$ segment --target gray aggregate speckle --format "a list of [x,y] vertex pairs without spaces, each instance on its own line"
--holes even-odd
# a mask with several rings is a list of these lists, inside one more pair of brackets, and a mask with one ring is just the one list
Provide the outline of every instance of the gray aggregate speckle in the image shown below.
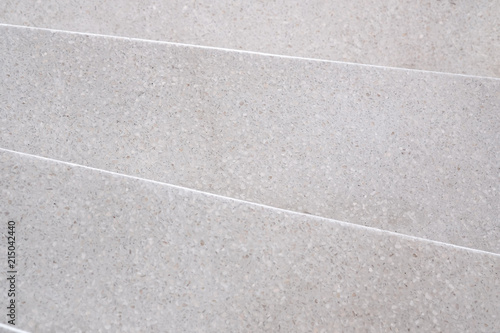
[[250,332],[269,331],[303,332],[308,331],[459,331],[494,332],[500,329],[499,256],[471,251],[310,216],[287,212],[150,182],[110,174],[5,152],[0,152],[0,215],[17,221],[19,257],[19,300],[22,305],[19,327],[36,332],[155,332],[176,331],[209,332],[232,331]]
[[496,80],[270,57],[144,42],[5,27],[1,27],[2,63],[0,113],[0,147],[165,182],[255,202],[493,252],[500,252],[499,207],[500,80]]
[[493,252],[500,252],[498,215],[500,211],[499,184],[500,84],[499,80],[270,57],[138,41],[49,32],[22,28],[0,27],[2,49],[0,147],[155,180],[264,204]]
[[24,1],[0,1],[0,22],[21,25],[167,41],[340,61],[487,76],[500,77],[500,29],[497,21],[500,16],[500,2],[491,0],[461,1],[402,0],[378,1],[371,0],[329,1],[262,1],[198,0],[193,2],[152,0],[147,2],[135,0],[116,0],[108,1],[88,0],[83,3],[66,0]]

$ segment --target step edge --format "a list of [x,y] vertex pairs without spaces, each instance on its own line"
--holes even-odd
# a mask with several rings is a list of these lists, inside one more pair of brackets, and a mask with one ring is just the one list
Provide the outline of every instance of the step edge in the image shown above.
[[0,328],[2,328],[9,331],[17,333],[30,333],[30,332],[22,330],[12,326],[13,325],[8,325],[0,322]]
[[439,75],[461,77],[477,79],[487,79],[496,81],[500,81],[500,77],[481,76],[477,75],[455,73],[416,69],[378,65],[339,61],[333,60],[286,55],[277,54],[253,51],[201,45],[185,43],[173,42],[158,40],[133,37],[128,37],[116,35],[101,34],[86,32],[35,27],[29,26],[0,23],[0,27],[32,30],[36,30],[55,33],[73,34],[74,35],[116,39],[137,42],[159,44],[208,50],[239,53],[249,55],[254,55],[294,60],[299,60],[313,62],[320,62],[348,66],[357,66],[365,68],[370,68],[386,70],[410,72]]
[[0,152],[4,152],[25,157],[66,165],[81,169],[89,170],[106,174],[154,184],[169,187],[203,195],[247,205],[250,205],[266,209],[277,211],[284,213],[297,215],[320,220],[324,222],[333,223],[346,227],[351,228],[399,237],[409,240],[422,242],[442,247],[448,247],[465,251],[486,255],[491,255],[500,258],[500,253],[492,252],[458,245],[434,240],[410,235],[358,224],[338,220],[317,215],[309,214],[281,208],[241,199],[234,198],[217,194],[168,183],[136,176],[129,175],[121,173],[79,164],[32,154],[21,152],[0,147]]

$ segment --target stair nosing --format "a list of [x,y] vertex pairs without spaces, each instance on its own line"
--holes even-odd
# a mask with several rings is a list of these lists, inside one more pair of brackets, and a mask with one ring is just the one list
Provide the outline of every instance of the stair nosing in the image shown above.
[[321,216],[272,206],[247,200],[239,199],[187,187],[141,177],[121,173],[93,167],[75,163],[17,151],[0,147],[0,152],[5,152],[31,158],[69,166],[98,172],[130,179],[137,181],[141,181],[158,185],[165,186],[186,191],[242,204],[255,206],[261,208],[274,210],[282,213],[293,214],[310,218],[314,218],[329,223],[335,223],[341,226],[384,234],[403,238],[408,240],[424,242],[443,247],[447,247],[484,255],[491,255],[500,258],[500,253],[497,253],[439,241],[410,235],[373,227],[362,225]]
[[30,332],[23,330],[17,328],[12,326],[13,325],[8,325],[0,322],[0,328],[3,328],[12,332],[19,333],[30,333]]
[[500,81],[500,77],[482,76],[476,75],[455,73],[398,67],[351,62],[314,58],[286,55],[253,51],[202,45],[167,41],[115,35],[101,34],[87,32],[38,27],[0,23],[0,27],[6,27],[33,30],[45,31],[55,33],[73,34],[75,35],[107,38],[123,40],[146,43],[161,44],[183,47],[238,53],[249,55],[254,55],[286,59],[328,63],[349,66],[358,66],[367,68],[371,68],[387,70],[404,71],[428,74],[451,76],[479,79],[487,79],[496,81]]

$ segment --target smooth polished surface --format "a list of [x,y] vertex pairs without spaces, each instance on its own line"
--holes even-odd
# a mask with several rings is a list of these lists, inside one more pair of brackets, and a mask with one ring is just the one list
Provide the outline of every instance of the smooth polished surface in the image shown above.
[[70,0],[24,1],[5,0],[0,2],[0,23],[4,23],[159,40],[305,57],[379,65],[500,77],[500,27],[498,19],[500,15],[500,2],[495,0],[460,0],[432,1],[395,0],[383,1],[370,0],[300,1],[239,1],[223,0],[213,1],[203,0],[194,2],[155,0],[151,1],[125,0],[75,2]]
[[34,332],[239,332],[282,331],[286,332],[361,331],[491,332],[500,330],[500,256],[438,244],[350,224],[274,209],[194,191],[5,152],[0,152],[0,206],[2,219],[17,221],[19,275],[19,326]]
[[312,214],[493,252],[500,252],[499,207],[500,80],[376,68],[371,67],[253,55],[164,44],[51,32],[22,28],[1,27],[0,47],[3,51],[0,99],[0,147],[160,181],[291,210]]

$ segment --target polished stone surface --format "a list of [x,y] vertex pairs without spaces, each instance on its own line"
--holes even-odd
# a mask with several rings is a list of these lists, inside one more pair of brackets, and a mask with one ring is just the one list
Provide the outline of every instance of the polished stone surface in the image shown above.
[[0,113],[0,147],[160,181],[273,206],[488,251],[500,253],[499,206],[500,80],[311,61],[178,46],[167,44],[49,32],[26,28],[0,27],[2,58]]
[[322,218],[270,208],[185,189],[7,152],[0,152],[0,214],[4,220],[17,220],[19,271],[20,327],[35,332],[259,332],[267,331],[304,332],[349,331],[495,332],[500,330],[500,256],[436,243]]
[[220,0],[175,1],[153,0],[149,1],[129,0],[88,1],[52,0],[29,0],[17,1],[0,1],[0,23],[4,23],[159,40],[262,52],[368,64],[500,77],[500,26],[498,22],[500,15],[500,0],[448,0],[440,1],[388,0],[384,1],[368,0],[261,1],[257,0],[244,1]]

